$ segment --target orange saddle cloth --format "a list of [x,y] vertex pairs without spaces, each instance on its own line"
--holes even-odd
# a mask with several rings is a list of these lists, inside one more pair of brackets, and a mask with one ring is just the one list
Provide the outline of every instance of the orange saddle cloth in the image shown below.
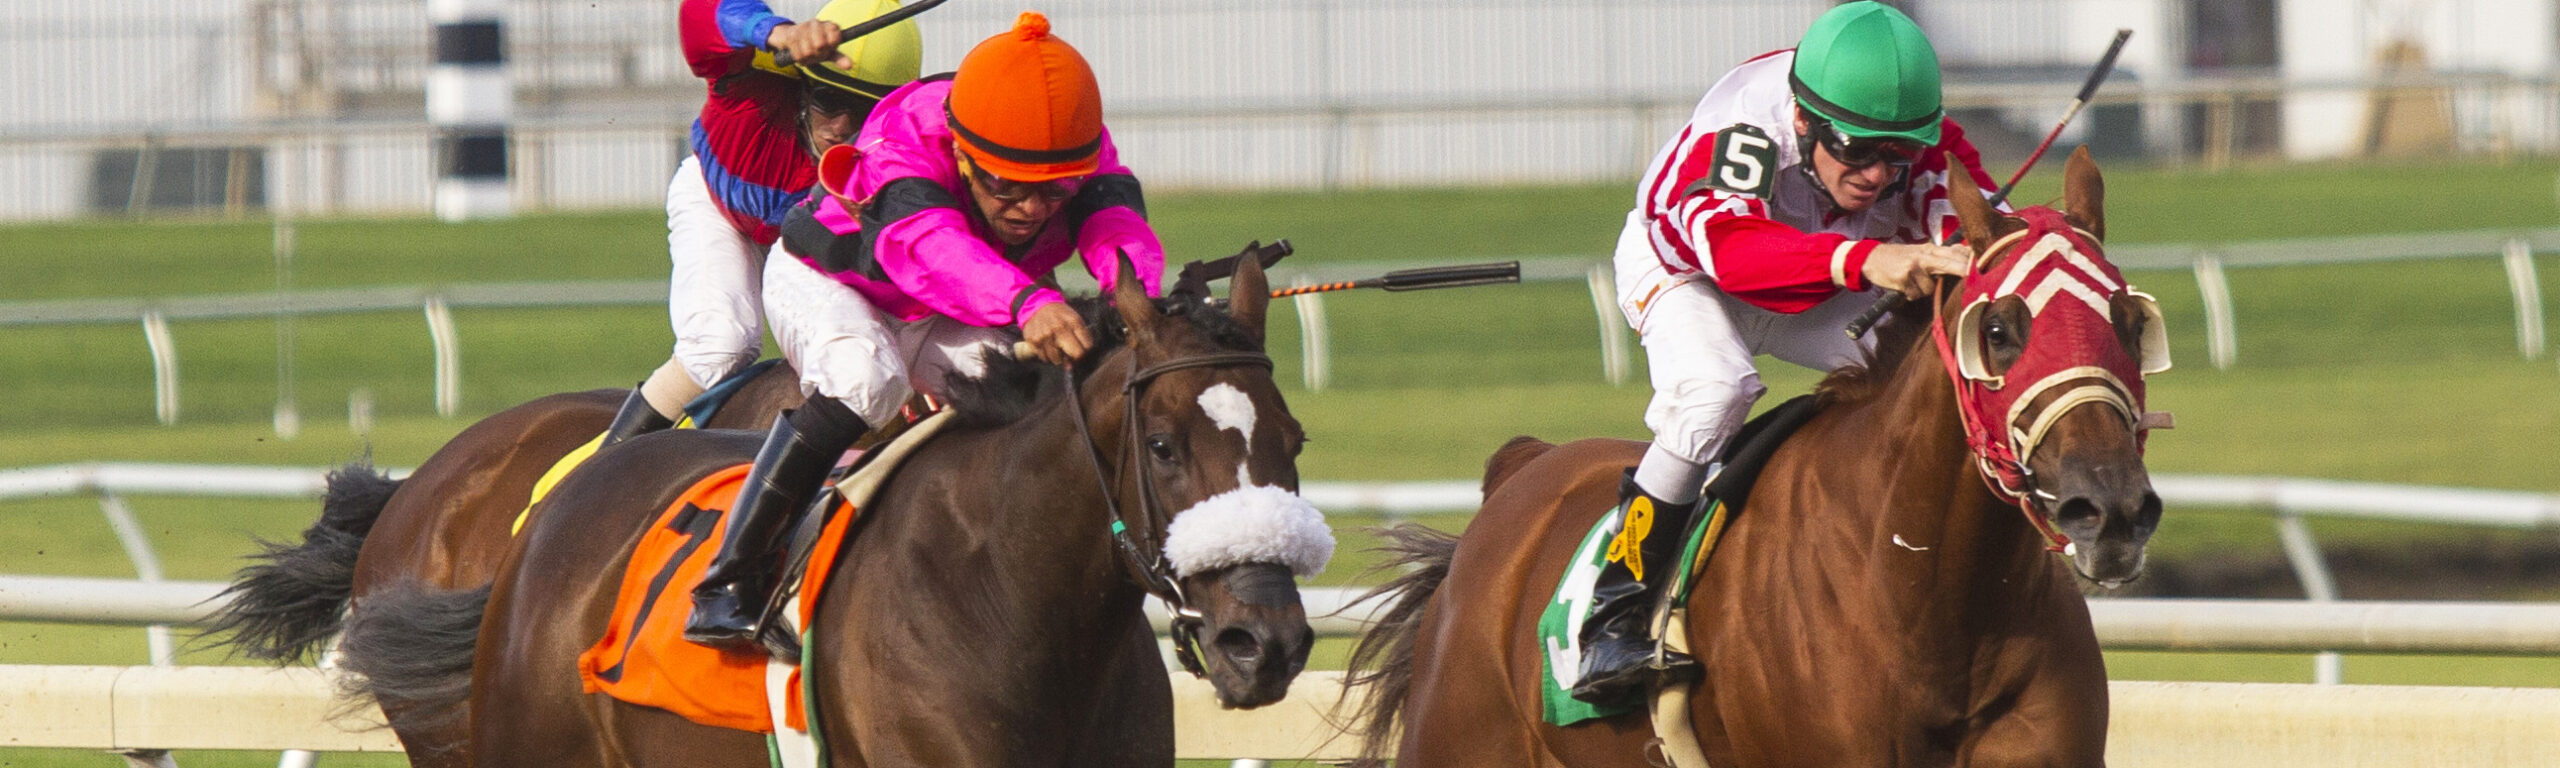
[[[763,733],[774,732],[768,696],[770,658],[762,654],[728,653],[684,641],[681,634],[691,609],[690,593],[712,561],[749,467],[743,464],[709,474],[653,520],[625,569],[607,630],[598,642],[579,657],[579,670],[586,693],[603,693],[628,703],[665,709],[700,724]],[[839,506],[830,517],[810,558],[795,626],[806,628],[817,585],[824,583],[853,515],[849,506]],[[798,669],[787,676],[786,726],[804,731]]]

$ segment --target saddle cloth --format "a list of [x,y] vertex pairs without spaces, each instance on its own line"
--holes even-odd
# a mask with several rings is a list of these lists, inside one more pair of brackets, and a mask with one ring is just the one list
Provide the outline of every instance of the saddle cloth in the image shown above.
[[[629,703],[665,709],[698,724],[773,734],[778,712],[787,731],[806,732],[808,719],[799,667],[785,667],[760,653],[729,653],[687,642],[680,635],[691,610],[690,593],[712,561],[750,466],[741,464],[712,473],[690,487],[654,519],[627,564],[605,634],[578,659],[584,691],[605,694]],[[783,568],[786,589],[796,584],[798,596],[777,619],[805,629],[857,513],[890,471],[949,420],[949,412],[938,412],[906,429],[887,445],[872,450],[838,486],[841,500],[831,506],[808,551],[806,570],[796,578]]]
[[[1760,471],[1784,440],[1818,411],[1813,396],[1805,395],[1789,400],[1750,420],[1729,442],[1719,466],[1706,484],[1701,512],[1691,522],[1672,588],[1657,594],[1654,627],[1657,634],[1664,632],[1660,617],[1669,606],[1685,602],[1695,578],[1712,553],[1733,512],[1742,508]],[[1560,727],[1634,711],[1642,705],[1599,706],[1573,698],[1569,693],[1579,674],[1581,656],[1579,630],[1593,607],[1592,595],[1612,536],[1618,510],[1602,515],[1585,535],[1541,615],[1537,627],[1543,670],[1540,687],[1543,720]]]

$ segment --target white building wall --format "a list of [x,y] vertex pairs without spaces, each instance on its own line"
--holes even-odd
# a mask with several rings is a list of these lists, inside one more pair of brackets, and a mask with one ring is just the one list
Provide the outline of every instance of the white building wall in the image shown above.
[[[1040,6],[1097,67],[1112,124],[1131,163],[1157,188],[1243,188],[1627,181],[1686,116],[1700,93],[1734,63],[1790,44],[1830,0],[1043,0],[1033,3],[954,2],[922,17],[928,71],[950,70],[976,41],[1007,28],[1022,6]],[[0,34],[0,219],[72,216],[88,207],[89,154],[112,140],[138,146],[142,134],[266,147],[270,198],[299,212],[421,213],[433,184],[433,138],[413,100],[430,66],[432,31],[418,0],[8,0],[11,19]],[[703,87],[684,67],[675,41],[673,0],[508,0],[509,61],[519,104],[516,193],[523,207],[655,206]],[[2557,0],[2279,0],[2285,77],[2333,83],[2370,74],[2373,48],[2401,29],[2420,35],[2440,68],[2550,76]],[[2118,27],[2136,30],[2116,82],[2172,89],[2184,81],[2187,0],[1916,0],[1913,5],[1950,65],[2086,71]],[[2344,92],[2296,97],[2286,105],[2287,151],[2299,157],[2330,157],[2351,146],[2364,99]],[[2465,134],[2525,135],[2550,144],[2555,111],[2542,93],[2459,109]],[[283,126],[259,88],[331,83],[371,125],[350,126],[331,112]],[[2037,90],[2001,113],[2013,132],[2041,134],[2066,104]],[[2183,109],[2157,96],[2144,112],[2153,152],[2182,150]],[[313,67],[292,49],[258,44],[300,36],[332,64]],[[786,16],[806,17],[821,0],[775,0]],[[2085,119],[2063,145],[2084,139]]]
[[[2560,53],[2555,51],[2555,17],[2560,10],[2553,0],[2280,0],[2281,72],[2288,81],[2333,83],[2372,77],[2379,72],[2379,54],[2395,41],[2408,40],[2423,46],[2429,68],[2438,72],[2496,73],[2523,76],[2548,75]],[[2288,97],[2284,107],[2286,155],[2304,160],[2340,157],[2356,151],[2368,116],[2370,96],[2359,90],[2337,90]],[[2540,101],[2539,97],[2517,96],[2471,96],[2477,103],[2455,105],[2456,137],[2482,136],[2495,132],[2494,122],[2524,118],[2514,113]],[[2495,103],[2512,98],[2519,103]]]

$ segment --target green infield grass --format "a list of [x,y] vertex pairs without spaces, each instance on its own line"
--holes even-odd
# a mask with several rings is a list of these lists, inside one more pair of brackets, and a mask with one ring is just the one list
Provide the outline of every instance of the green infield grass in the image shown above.
[[[2153,435],[2148,462],[2156,473],[2261,474],[2560,492],[2560,368],[2518,355],[2507,279],[2494,257],[2231,271],[2240,361],[2229,371],[2208,364],[2197,285],[2183,270],[2131,273],[2166,309],[2179,368],[2152,381],[2152,407],[2177,413],[2178,429]],[[177,427],[155,423],[151,360],[138,324],[0,327],[0,389],[12,408],[0,468],[95,460],[323,466],[368,452],[383,466],[414,466],[472,419],[552,391],[629,385],[664,359],[669,334],[661,307],[458,310],[463,399],[457,418],[435,416],[427,325],[418,310],[305,317],[292,323],[292,388],[301,434],[281,439],[270,425],[279,392],[277,325],[268,319],[181,322],[173,326],[183,398]],[[1291,302],[1274,302],[1270,341],[1284,393],[1311,436],[1300,474],[1319,480],[1475,479],[1487,454],[1511,436],[1644,438],[1642,350],[1630,382],[1604,382],[1591,297],[1578,282],[1401,294],[1339,293],[1325,299],[1333,352],[1331,388],[1310,392],[1301,382],[1299,322]],[[2262,167],[2212,175],[2130,169],[2109,176],[2109,233],[2118,242],[2209,242],[2417,231],[2555,227],[2554,163]],[[1301,261],[1477,261],[1529,254],[1604,257],[1631,194],[1615,187],[1158,195],[1150,209],[1177,261],[1229,253],[1248,239],[1291,238]],[[292,285],[307,287],[664,278],[664,224],[654,212],[526,216],[509,222],[448,224],[408,219],[299,222]],[[0,301],[257,293],[278,285],[267,222],[90,222],[0,227]],[[174,579],[223,579],[256,537],[289,538],[317,515],[311,502],[131,498]],[[91,498],[0,501],[0,572],[124,577],[132,574]],[[2350,657],[2349,682],[2560,685],[2560,663],[2534,658]],[[145,655],[138,629],[0,623],[0,663],[140,663]],[[2277,549],[2264,517],[2248,510],[2171,509],[2155,542],[2155,558],[2270,557]],[[2110,653],[2119,679],[2309,680],[2308,656]],[[2395,523],[2319,520],[2313,528],[2330,546],[2384,545],[2421,538],[2502,541],[2548,536],[2547,532],[2471,532]],[[1371,517],[1345,518],[1343,555],[1318,584],[1360,584]],[[94,753],[0,750],[0,766],[117,765]],[[1814,375],[1767,360],[1768,404],[1809,389]],[[271,764],[272,755],[185,755],[188,766]],[[2536,260],[2546,301],[2560,300],[2560,256]],[[370,399],[377,419],[367,435],[348,429],[352,399]],[[2055,176],[2040,173],[2017,198],[2053,198]],[[1454,529],[1465,518],[1440,515],[1423,521]],[[195,650],[184,663],[217,663],[215,655]]]

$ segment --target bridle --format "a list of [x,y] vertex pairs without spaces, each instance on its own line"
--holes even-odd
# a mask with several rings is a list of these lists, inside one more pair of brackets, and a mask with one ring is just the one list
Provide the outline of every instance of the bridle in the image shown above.
[[[2072,351],[2025,350],[2009,370],[1993,376],[1983,359],[1978,324],[1991,303],[2007,297],[2021,297],[2038,316],[2046,306],[2086,305],[2105,323],[2113,298],[2130,295],[2156,316],[2156,306],[2102,260],[2091,260],[2081,249],[2094,249],[2097,237],[2062,220],[2059,212],[2040,208],[2019,212],[2031,225],[1993,241],[1972,264],[1961,289],[1969,297],[1953,318],[1943,317],[1932,323],[1933,340],[1952,381],[1966,439],[1982,477],[1996,495],[2019,508],[2053,551],[2065,551],[2070,542],[2031,504],[2031,496],[2053,497],[2036,488],[2036,476],[2026,462],[2063,414],[2083,404],[2103,405],[2122,418],[2140,446],[2154,420],[2144,410],[2143,376],[2153,371],[2150,337],[2141,341],[2144,351],[2133,359],[2067,359]],[[2023,252],[1989,269],[1995,255],[2021,245]],[[2165,349],[2157,367],[2166,368]]]
[[[1138,369],[1134,349],[1129,356],[1131,371],[1123,386],[1126,457],[1120,468],[1135,473],[1139,496],[1136,512],[1142,516],[1134,527],[1116,502],[1114,474],[1105,468],[1101,449],[1093,437],[1082,405],[1073,363],[1064,366],[1069,387],[1068,408],[1103,491],[1102,495],[1112,520],[1111,532],[1118,558],[1134,582],[1167,604],[1175,653],[1182,666],[1197,678],[1207,674],[1200,658],[1198,634],[1205,623],[1201,612],[1190,606],[1164,555],[1163,538],[1171,516],[1161,514],[1151,475],[1138,467],[1142,462],[1138,404],[1147,383],[1164,374],[1197,368],[1255,366],[1270,369],[1274,364],[1264,353],[1230,352],[1184,356]],[[1133,527],[1145,530],[1153,549],[1142,549],[1129,532]]]

